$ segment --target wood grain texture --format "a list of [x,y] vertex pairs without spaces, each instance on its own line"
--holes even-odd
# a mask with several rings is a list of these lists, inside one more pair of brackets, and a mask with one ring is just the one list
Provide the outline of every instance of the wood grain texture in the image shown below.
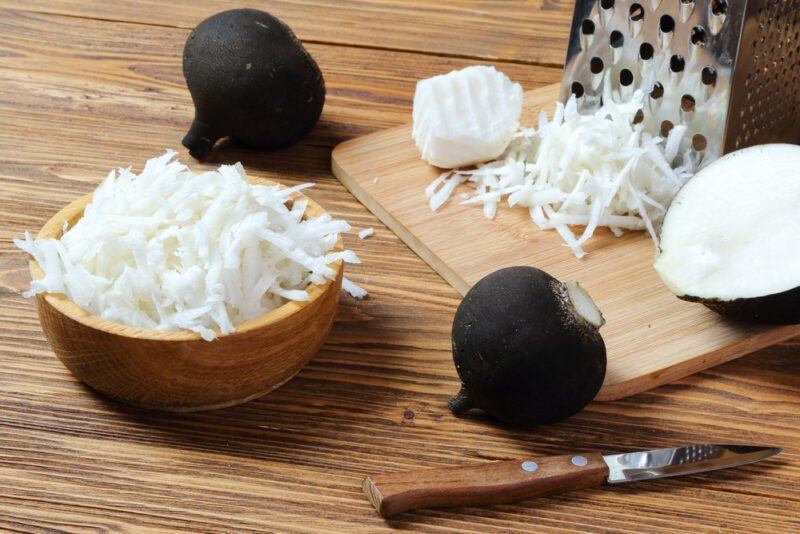
[[[652,266],[654,249],[646,232],[629,232],[619,239],[606,229],[599,229],[585,247],[588,255],[578,261],[555,231],[541,231],[531,222],[527,211],[500,206],[496,219],[487,219],[479,207],[459,203],[457,189],[452,200],[435,213],[430,210],[423,191],[442,171],[422,161],[411,137],[411,124],[346,141],[334,149],[332,156],[333,172],[356,197],[463,295],[482,277],[501,268],[522,265],[536,266],[563,281],[576,280],[587,290],[607,320],[601,331],[607,348],[608,362],[606,378],[597,399],[612,400],[639,393],[748,353],[800,335],[800,325],[771,327],[727,321],[703,306],[679,300],[660,281]],[[550,114],[558,95],[558,84],[526,92],[522,124],[532,124],[542,109]]]
[[[119,0],[112,2],[73,0],[25,0],[25,8],[32,11],[114,21],[143,23],[157,26],[191,29],[207,17],[225,9],[248,7],[265,10],[285,21],[304,42],[320,42],[388,50],[409,51],[486,60],[507,59],[519,63],[559,66],[563,64],[574,4],[569,0],[450,0],[438,2],[407,0],[400,2],[389,0],[316,0],[312,2],[301,0],[246,0],[234,3],[227,0],[179,0],[168,2],[157,0]],[[14,8],[20,5],[17,0],[0,0],[0,6]]]
[[[40,294],[36,296],[38,315],[43,332],[56,356],[75,376],[94,389],[124,403],[145,408],[177,412],[199,411],[233,406],[263,396],[294,377],[317,351],[330,330],[336,313],[343,274],[343,261],[332,262],[333,279],[308,288],[309,301],[289,302],[269,313],[238,324],[235,333],[223,336],[216,330],[219,337],[212,342],[205,341],[197,333],[147,330],[111,322],[86,312],[62,294]],[[36,237],[44,239],[61,237],[65,222],[71,227],[79,220],[92,195],[86,195],[71,203],[48,221]],[[326,213],[321,207],[300,192],[291,196],[291,201],[304,200],[308,203],[304,218],[317,218]],[[45,276],[38,263],[30,260],[31,278],[38,279]],[[344,250],[340,237],[333,250]]]
[[[123,155],[132,149],[162,150],[166,147],[180,149],[180,140],[189,128],[193,114],[192,102],[181,71],[182,46],[190,30],[137,25],[115,24],[111,31],[107,22],[0,9],[0,68],[6,83],[0,88],[0,113],[13,131],[0,132],[0,155],[7,160],[30,163],[71,162],[100,162],[104,168],[139,163]],[[416,80],[472,64],[469,59],[428,57],[415,54],[316,44],[307,46],[325,74],[327,97],[321,121],[303,145],[332,146],[346,139],[406,122]],[[497,61],[492,63],[528,87],[539,87],[559,81],[562,70]],[[113,152],[80,151],[87,139],[94,141],[106,139],[97,149],[114,148]],[[23,128],[30,146],[22,153],[15,149],[18,129]],[[59,130],[59,144],[49,141],[52,129]],[[221,159],[236,159],[238,152],[221,154]],[[263,154],[258,156],[262,163],[275,159]],[[27,94],[23,102],[17,97],[21,92]],[[283,165],[292,172],[293,165]],[[80,126],[73,121],[79,116]]]
[[[603,485],[610,471],[600,452],[580,456],[585,461],[583,465],[573,463],[574,455],[570,455],[491,462],[475,465],[466,465],[444,468],[381,474],[366,477],[363,484],[365,494],[381,516],[388,517],[412,510],[424,508],[449,508],[461,506],[477,506],[514,502],[535,497]],[[526,464],[534,467],[525,469]]]
[[[191,119],[191,105],[180,76],[180,51],[188,30],[9,10],[0,13],[0,454],[0,530],[14,532],[420,532],[497,533],[564,532],[799,532],[800,428],[800,361],[797,342],[774,347],[621,401],[594,404],[567,421],[526,431],[499,426],[481,417],[453,418],[445,403],[459,388],[450,353],[450,324],[460,296],[342,187],[330,172],[330,146],[341,140],[407,122],[415,79],[471,63],[468,59],[321,44],[309,47],[323,66],[330,92],[321,124],[308,140],[290,150],[256,154],[231,146],[217,156],[220,161],[242,161],[254,176],[295,184],[311,180],[317,185],[306,193],[334,216],[346,218],[355,229],[343,239],[364,262],[347,268],[348,276],[371,292],[362,302],[343,295],[333,328],[318,354],[293,380],[265,397],[237,407],[199,414],[161,414],[126,407],[86,389],[58,362],[41,331],[34,302],[18,295],[28,282],[27,260],[10,242],[25,230],[36,231],[63,206],[89,191],[116,165],[140,167],[148,158],[178,144]],[[563,494],[514,504],[409,513],[387,522],[376,515],[360,487],[367,474],[573,452],[618,452],[709,441],[763,443],[785,448],[779,457],[737,470]],[[496,65],[529,88],[558,81],[558,69],[518,65],[510,54]],[[73,3],[113,11],[116,2]],[[375,226],[375,235],[361,242],[355,231]],[[38,4],[55,12],[67,3]],[[406,2],[396,2],[395,8],[401,15]]]

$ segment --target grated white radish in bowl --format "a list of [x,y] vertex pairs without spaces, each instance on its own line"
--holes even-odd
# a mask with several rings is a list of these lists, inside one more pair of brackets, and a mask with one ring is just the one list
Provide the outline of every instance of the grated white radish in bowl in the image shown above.
[[[209,340],[216,338],[216,328],[223,334],[234,332],[237,324],[266,314],[288,301],[309,301],[308,287],[334,278],[335,273],[329,265],[339,260],[358,264],[357,254],[349,250],[333,251],[340,233],[351,229],[345,221],[332,219],[329,214],[305,219],[307,200],[292,201],[293,194],[313,184],[285,188],[279,185],[251,185],[241,164],[221,166],[218,170],[195,174],[176,160],[174,151],[148,161],[139,176],[126,169],[113,170],[95,191],[81,218],[58,239],[32,239],[26,231],[25,240],[14,240],[17,246],[32,255],[45,274],[43,278],[33,281],[26,297],[45,292],[62,293],[81,308],[103,319],[136,327],[163,331],[190,330]],[[363,297],[362,290],[348,281],[347,285]]]

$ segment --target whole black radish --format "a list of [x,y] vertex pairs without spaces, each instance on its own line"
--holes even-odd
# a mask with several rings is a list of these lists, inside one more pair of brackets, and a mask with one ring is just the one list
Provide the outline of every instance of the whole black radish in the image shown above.
[[325,101],[325,83],[318,65],[287,25],[268,13],[253,9],[235,9],[216,14],[202,21],[190,34],[184,47],[183,72],[195,106],[195,118],[183,142],[195,158],[203,160],[220,138],[231,137],[246,145],[260,149],[276,149],[291,146],[306,136],[318,121]]
[[558,421],[577,413],[595,397],[604,380],[606,368],[606,348],[598,329],[604,322],[602,315],[586,292],[575,282],[562,283],[542,270],[530,267],[511,267],[489,274],[472,287],[458,307],[452,329],[452,343],[454,363],[462,383],[461,391],[450,401],[450,409],[457,415],[473,408],[480,409],[502,422],[526,426]]

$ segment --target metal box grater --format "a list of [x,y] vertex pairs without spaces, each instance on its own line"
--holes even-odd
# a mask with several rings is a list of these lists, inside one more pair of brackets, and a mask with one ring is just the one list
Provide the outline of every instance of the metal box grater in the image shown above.
[[664,135],[678,123],[688,126],[686,141],[696,151],[715,156],[752,145],[773,142],[800,143],[800,0],[576,0],[560,96],[563,102],[574,93],[582,111],[591,111],[602,102],[605,87],[615,100],[624,100],[638,88],[646,93],[642,119],[647,130]]

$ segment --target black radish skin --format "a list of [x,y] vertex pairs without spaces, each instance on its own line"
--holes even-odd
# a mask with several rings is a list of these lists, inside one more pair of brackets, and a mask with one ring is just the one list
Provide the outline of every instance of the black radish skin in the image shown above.
[[473,408],[480,409],[501,422],[519,426],[528,426],[559,421],[579,412],[595,397],[603,382],[606,370],[606,348],[598,329],[603,323],[602,316],[583,290],[578,289],[595,314],[588,319],[575,309],[567,286],[543,271],[530,267],[512,267],[497,271],[480,280],[466,295],[457,310],[452,328],[452,346],[455,365],[462,382],[462,389],[450,402],[450,408],[456,416]]
[[683,300],[702,303],[710,309],[728,318],[744,322],[764,324],[800,324],[800,286],[786,291],[765,296],[727,300],[702,298],[685,295],[678,297]]
[[270,14],[254,9],[236,9],[216,14],[202,21],[190,34],[184,47],[183,72],[195,106],[195,118],[183,143],[195,158],[203,160],[220,138],[231,137],[248,146],[260,149],[277,149],[291,146],[306,136],[319,119],[325,101],[325,83],[318,65],[287,25]]

